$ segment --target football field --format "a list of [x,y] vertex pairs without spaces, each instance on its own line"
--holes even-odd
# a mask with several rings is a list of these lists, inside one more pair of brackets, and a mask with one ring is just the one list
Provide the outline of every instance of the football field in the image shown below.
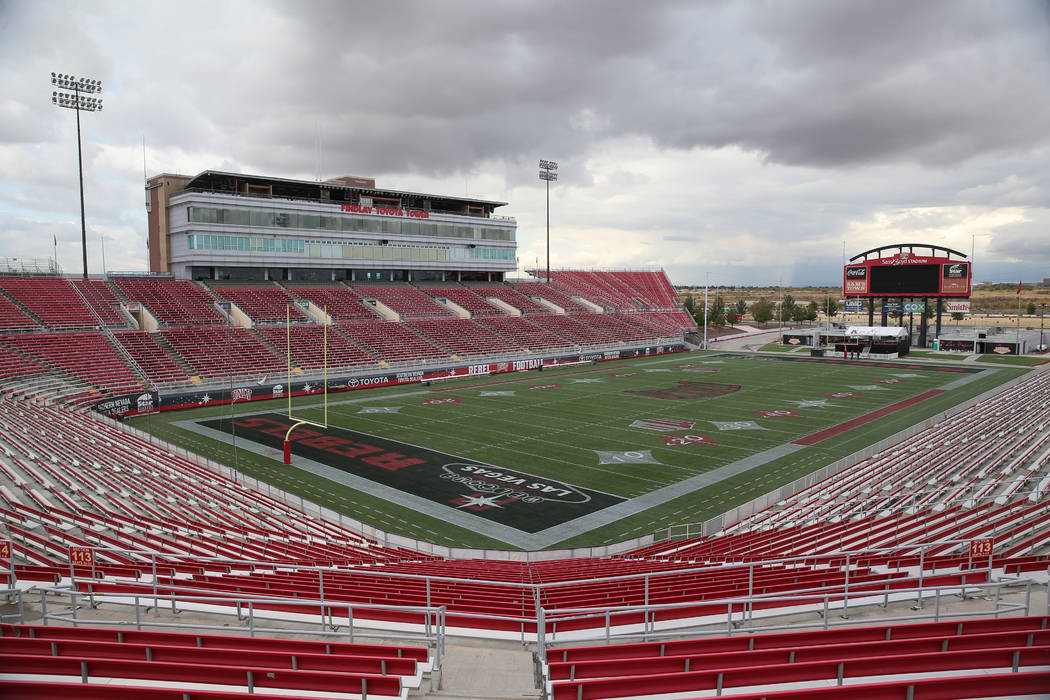
[[[529,550],[614,543],[674,525],[711,518],[1024,373],[1023,369],[926,363],[823,360],[806,357],[694,352],[517,373],[469,377],[450,381],[329,394],[327,429],[304,424],[292,432],[292,466],[282,465],[283,438],[291,424],[284,401],[242,403],[139,417],[134,426],[380,529],[448,546]],[[293,415],[323,423],[323,400],[317,395],[296,399]]]

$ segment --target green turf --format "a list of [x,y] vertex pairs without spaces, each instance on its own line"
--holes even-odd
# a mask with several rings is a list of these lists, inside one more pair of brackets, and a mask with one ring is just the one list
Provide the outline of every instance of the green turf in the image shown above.
[[791,352],[799,350],[799,346],[776,343],[770,343],[761,347],[759,351],[766,352]]
[[[349,392],[330,395],[329,420],[331,424],[629,498],[633,498],[972,375],[935,371],[927,364],[894,363],[890,368],[698,352],[582,366],[562,370],[475,377],[437,384]],[[556,547],[606,544],[657,531],[673,524],[695,522],[713,517],[1025,372],[1020,368],[998,367],[971,382],[787,456],[601,528],[557,543]],[[238,449],[235,467],[248,474],[386,531],[443,545],[507,549],[507,545],[482,531],[465,529],[281,464],[279,455],[268,457]],[[231,447],[172,424],[176,421],[231,414],[230,406],[172,412],[133,419],[134,425],[217,461],[234,464]],[[739,385],[741,390],[715,397],[672,400],[629,393],[673,388],[683,381]],[[659,464],[599,463],[597,451],[635,452],[648,450]],[[630,427],[634,420],[667,417],[694,423],[694,428],[654,431]],[[873,384],[882,390],[855,390],[860,397],[827,400],[835,406],[800,408],[790,401],[827,399],[824,394]],[[667,445],[661,434],[704,434],[718,445]],[[297,398],[296,415],[320,421],[319,397]],[[709,421],[756,421],[765,430],[719,430]],[[279,401],[234,405],[237,414],[285,409]],[[804,417],[761,417],[756,410],[790,409]],[[398,413],[360,413],[363,406],[398,406]],[[875,382],[901,373],[919,375],[886,385]],[[459,403],[427,404],[433,398],[459,398]],[[514,391],[513,396],[481,396],[491,391]]]
[[909,349],[908,358],[916,358],[940,360],[953,361],[963,361],[967,355],[959,353],[938,352],[934,351]]
[[1050,357],[1042,356],[1016,356],[982,355],[977,358],[978,362],[986,363],[1012,365],[1029,367],[1039,365],[1044,363],[1050,361]]

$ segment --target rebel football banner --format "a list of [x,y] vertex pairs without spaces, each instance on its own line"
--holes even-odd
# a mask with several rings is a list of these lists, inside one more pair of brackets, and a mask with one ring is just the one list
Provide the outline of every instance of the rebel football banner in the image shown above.
[[[307,425],[296,428],[289,436],[292,455],[455,509],[462,510],[525,532],[534,533],[622,502],[627,499],[512,469],[503,468],[397,441],[332,426],[322,429]],[[238,441],[248,440],[275,450],[283,450],[285,437],[295,421],[276,412],[234,418],[232,425],[229,417],[196,421],[200,426],[236,435]]]

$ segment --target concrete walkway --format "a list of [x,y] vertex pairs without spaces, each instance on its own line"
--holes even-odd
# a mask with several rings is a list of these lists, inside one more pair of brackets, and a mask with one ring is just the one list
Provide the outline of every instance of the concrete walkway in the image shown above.
[[441,689],[425,696],[453,700],[484,698],[495,700],[519,700],[523,698],[537,698],[542,694],[534,682],[532,652],[515,643],[512,648],[493,641],[459,639],[446,644],[446,653],[442,667]]

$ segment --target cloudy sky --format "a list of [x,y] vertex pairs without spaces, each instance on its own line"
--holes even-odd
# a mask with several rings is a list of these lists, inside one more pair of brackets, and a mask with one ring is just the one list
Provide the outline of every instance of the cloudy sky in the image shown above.
[[560,179],[550,190],[552,267],[663,267],[675,284],[813,284],[839,281],[842,256],[897,242],[931,243],[974,254],[977,280],[1036,280],[1050,275],[1050,2],[1010,0],[834,0],[722,2],[476,0],[139,2],[0,0],[0,257],[49,257],[57,236],[59,263],[70,273],[81,268],[75,113],[51,105],[51,71],[102,79],[104,111],[82,116],[90,268],[116,270],[145,269],[144,173],[222,170],[314,180],[349,174],[375,176],[378,186],[508,201],[501,213],[517,218],[521,267],[545,264],[545,193],[536,171],[540,157],[560,162]]

